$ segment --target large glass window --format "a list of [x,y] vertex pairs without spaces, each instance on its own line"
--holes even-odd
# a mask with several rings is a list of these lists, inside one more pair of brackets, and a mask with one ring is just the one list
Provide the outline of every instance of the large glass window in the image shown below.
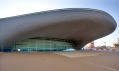
[[68,49],[73,48],[71,43],[70,43],[65,40],[61,39],[47,38],[31,38],[29,39],[23,40],[19,42],[15,43],[12,49],[12,51],[31,51],[29,52],[34,51],[62,51]]

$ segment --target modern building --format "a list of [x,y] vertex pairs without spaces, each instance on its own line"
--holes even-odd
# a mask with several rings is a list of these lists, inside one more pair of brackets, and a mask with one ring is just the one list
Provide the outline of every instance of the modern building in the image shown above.
[[117,25],[115,21],[112,16],[105,12],[100,10],[95,9],[81,8],[69,8],[67,9],[60,9],[47,11],[39,12],[28,14],[10,17],[0,19],[0,51],[60,51],[73,48],[74,49],[79,50],[85,45],[88,43],[97,39],[105,36],[111,33],[115,30]]

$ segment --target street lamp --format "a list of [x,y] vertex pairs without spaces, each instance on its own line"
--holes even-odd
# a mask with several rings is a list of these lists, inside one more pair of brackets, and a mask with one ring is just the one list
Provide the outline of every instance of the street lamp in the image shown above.
[[104,42],[105,46],[106,48],[106,42]]

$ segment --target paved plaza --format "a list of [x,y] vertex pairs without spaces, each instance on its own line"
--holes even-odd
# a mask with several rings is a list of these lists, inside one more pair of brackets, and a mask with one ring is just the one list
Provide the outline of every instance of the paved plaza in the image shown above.
[[119,71],[119,52],[113,51],[75,51],[73,52],[19,52],[3,53],[1,51],[0,56],[0,71]]

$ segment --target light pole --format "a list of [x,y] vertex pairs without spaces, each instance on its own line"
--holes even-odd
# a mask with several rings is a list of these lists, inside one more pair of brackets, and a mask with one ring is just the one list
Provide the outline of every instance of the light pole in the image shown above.
[[117,38],[118,42],[119,45],[119,38]]
[[106,42],[104,42],[105,46],[106,48]]

